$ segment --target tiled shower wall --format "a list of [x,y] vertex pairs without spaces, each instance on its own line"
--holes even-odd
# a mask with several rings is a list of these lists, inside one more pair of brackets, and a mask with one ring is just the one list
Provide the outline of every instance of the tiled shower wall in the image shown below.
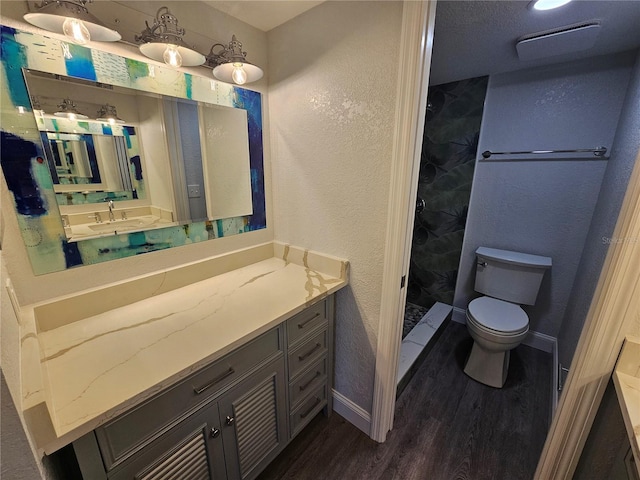
[[457,276],[471,189],[488,76],[435,86],[429,88],[418,188],[418,199],[424,199],[424,208],[420,213],[416,212],[411,258],[407,302],[430,308],[436,301],[452,305]]

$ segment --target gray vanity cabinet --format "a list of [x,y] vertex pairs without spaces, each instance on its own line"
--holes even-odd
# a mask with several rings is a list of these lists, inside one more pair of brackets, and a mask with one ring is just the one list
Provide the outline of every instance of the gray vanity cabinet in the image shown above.
[[73,444],[84,480],[252,480],[320,410],[331,411],[330,392],[332,374],[333,296],[317,303],[162,392],[77,440]]

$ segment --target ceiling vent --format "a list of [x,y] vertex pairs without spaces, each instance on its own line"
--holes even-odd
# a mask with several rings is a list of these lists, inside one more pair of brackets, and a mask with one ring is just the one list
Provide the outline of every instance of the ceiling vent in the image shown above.
[[529,61],[577,52],[589,49],[594,46],[601,29],[599,22],[590,22],[572,25],[537,33],[526,35],[517,40],[516,48],[520,61]]

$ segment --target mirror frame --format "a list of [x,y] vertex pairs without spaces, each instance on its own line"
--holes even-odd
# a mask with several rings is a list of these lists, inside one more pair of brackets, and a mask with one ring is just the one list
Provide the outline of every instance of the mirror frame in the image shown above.
[[[190,244],[266,228],[262,126],[261,93],[201,77],[132,59],[0,25],[2,48],[1,68],[5,80],[0,90],[2,106],[2,154],[0,162],[10,191],[13,195],[15,211],[26,249],[35,275],[50,273],[72,268]],[[201,222],[72,242],[67,241],[58,208],[49,167],[43,160],[44,152],[23,74],[22,68],[30,69],[201,102],[247,110],[253,215]]]

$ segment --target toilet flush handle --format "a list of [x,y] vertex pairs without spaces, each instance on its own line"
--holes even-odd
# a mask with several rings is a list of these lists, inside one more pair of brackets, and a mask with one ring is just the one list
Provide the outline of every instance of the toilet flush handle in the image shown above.
[[478,261],[477,264],[477,266],[485,267],[487,266],[487,262],[483,261]]

